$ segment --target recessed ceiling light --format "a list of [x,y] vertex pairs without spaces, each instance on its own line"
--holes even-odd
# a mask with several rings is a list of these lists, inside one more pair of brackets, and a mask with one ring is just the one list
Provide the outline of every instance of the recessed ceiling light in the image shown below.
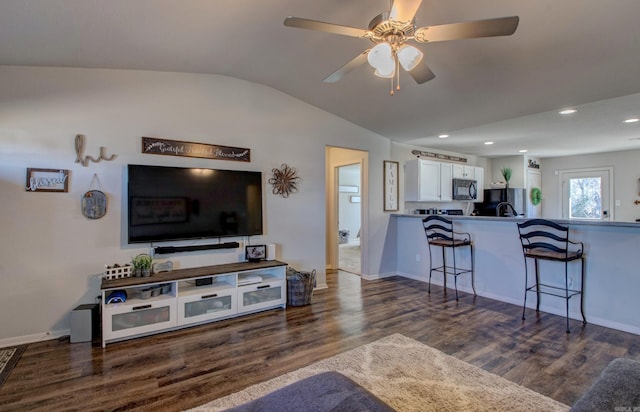
[[486,145],[491,145],[495,143],[492,141],[488,141],[483,143]]
[[438,138],[443,139],[449,137],[449,135],[447,134],[442,134],[438,136]]
[[576,109],[568,108],[560,111],[559,114],[563,115],[567,115],[572,114],[577,112],[577,110]]
[[640,119],[638,118],[630,118],[625,120],[624,119],[624,123],[634,123],[640,121]]
[[525,153],[529,151],[526,149],[522,149],[518,151],[520,152],[518,153]]

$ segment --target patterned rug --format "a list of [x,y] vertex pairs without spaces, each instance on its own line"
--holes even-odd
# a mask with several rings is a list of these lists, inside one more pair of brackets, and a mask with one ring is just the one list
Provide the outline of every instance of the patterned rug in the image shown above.
[[15,366],[26,349],[28,345],[22,345],[16,347],[4,348],[0,349],[0,388],[2,386],[8,377]]
[[399,334],[394,334],[265,382],[250,387],[191,410],[201,412],[221,411],[247,402],[302,379],[326,371],[336,371],[350,378],[397,411],[445,412],[450,411],[568,411],[568,406],[432,348],[417,341]]

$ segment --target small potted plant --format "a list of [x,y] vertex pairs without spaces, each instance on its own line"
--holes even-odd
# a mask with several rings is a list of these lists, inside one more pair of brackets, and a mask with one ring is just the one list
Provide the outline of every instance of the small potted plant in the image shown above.
[[144,276],[142,277],[150,276],[151,272],[152,259],[150,255],[146,254],[139,254],[132,259],[132,263],[134,268],[135,275],[138,276]]
[[505,167],[501,169],[501,173],[503,177],[505,180],[505,187],[506,201],[509,202],[509,180],[511,179],[512,175],[512,169],[509,167]]
[[505,180],[507,190],[509,187],[509,180],[511,179],[512,173],[512,169],[509,167],[505,167],[501,169],[501,174]]

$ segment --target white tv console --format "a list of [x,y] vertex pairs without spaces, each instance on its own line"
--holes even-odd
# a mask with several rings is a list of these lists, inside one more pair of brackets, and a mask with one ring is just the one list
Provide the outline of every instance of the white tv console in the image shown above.
[[[113,342],[183,328],[279,307],[286,308],[286,263],[274,260],[268,261],[235,263],[174,270],[153,275],[149,277],[133,277],[109,280],[103,279],[101,287],[102,293],[102,346]],[[115,296],[119,292],[127,293],[125,302],[109,303],[109,298]],[[196,286],[196,281],[209,284]]]

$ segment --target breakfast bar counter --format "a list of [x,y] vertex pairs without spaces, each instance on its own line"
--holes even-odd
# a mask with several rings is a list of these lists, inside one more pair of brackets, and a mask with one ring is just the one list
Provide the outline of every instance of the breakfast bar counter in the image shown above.
[[[629,222],[591,222],[550,219],[570,228],[570,240],[585,243],[585,268],[584,303],[587,322],[633,333],[640,334],[640,274],[638,269],[640,252],[640,224]],[[444,216],[454,221],[454,231],[470,233],[474,243],[475,253],[475,287],[478,295],[522,306],[525,286],[524,259],[516,223],[527,220],[526,218],[514,217]],[[397,241],[397,273],[401,276],[427,282],[429,275],[429,251],[421,220],[428,215],[394,214],[394,218]],[[565,316],[564,300],[543,295],[539,310]],[[546,280],[559,286],[564,286],[563,270],[545,270],[544,265],[553,263],[541,262],[542,274],[559,275],[551,280],[547,275]],[[569,317],[581,321],[579,300],[571,300]],[[580,265],[569,265],[570,284],[580,281]],[[459,277],[458,282],[459,290],[472,294],[470,277]],[[460,266],[470,265],[468,252],[456,255]],[[434,273],[431,283],[443,285],[442,274]],[[528,297],[527,306],[535,309],[536,298]],[[521,311],[514,308],[514,316],[521,317]]]

